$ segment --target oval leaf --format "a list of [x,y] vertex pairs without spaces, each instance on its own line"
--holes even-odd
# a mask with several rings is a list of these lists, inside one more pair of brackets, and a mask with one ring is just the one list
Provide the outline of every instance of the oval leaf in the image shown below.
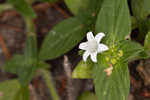
[[129,11],[127,3],[127,0],[105,0],[103,3],[102,7],[98,15],[98,18],[96,24],[96,30],[97,34],[99,32],[104,32],[106,35],[107,43],[110,44],[111,44],[118,41],[125,39],[126,36],[130,34],[131,28],[131,23],[130,18]]
[[75,46],[84,38],[85,34],[85,30],[84,26],[80,21],[75,18],[70,18],[66,20],[55,26],[48,34],[45,38],[45,41],[44,39],[40,52],[40,56],[39,54],[40,59],[44,60],[53,59],[67,52],[73,48]]

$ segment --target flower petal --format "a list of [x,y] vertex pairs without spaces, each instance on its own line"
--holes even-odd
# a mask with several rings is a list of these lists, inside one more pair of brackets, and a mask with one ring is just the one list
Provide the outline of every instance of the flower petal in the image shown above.
[[106,45],[102,44],[99,44],[98,49],[98,53],[100,53],[108,50],[109,49]]
[[88,32],[87,35],[87,40],[90,41],[95,39],[92,32]]
[[82,42],[84,43],[80,43],[79,48],[79,49],[86,50],[87,50],[88,46],[87,42]]
[[93,62],[97,62],[97,52],[90,54],[91,59]]
[[83,55],[83,61],[85,61],[86,62],[89,55],[90,55],[88,51],[85,51]]
[[98,33],[95,37],[96,41],[99,43],[101,40],[105,35],[105,34],[101,32],[102,33]]

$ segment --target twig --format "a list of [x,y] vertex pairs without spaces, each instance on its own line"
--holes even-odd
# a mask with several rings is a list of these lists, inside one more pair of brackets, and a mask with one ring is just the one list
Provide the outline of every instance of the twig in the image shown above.
[[70,15],[67,13],[60,7],[55,3],[51,5],[53,7],[59,12],[66,18],[68,18]]
[[6,58],[6,59],[10,59],[11,57],[11,55],[8,49],[4,40],[3,39],[2,35],[0,33],[0,45],[4,54]]
[[12,30],[12,29],[16,31],[17,32],[22,32],[22,31],[19,27],[15,27],[7,24],[0,24],[0,28],[7,28],[9,31],[9,29]]
[[29,85],[30,94],[31,96],[31,100],[42,100],[38,95],[35,90],[33,86],[31,85]]
[[68,89],[67,87],[68,100],[74,100],[73,95],[73,87],[72,89],[73,85],[73,80],[71,78],[71,63],[70,65],[69,60],[67,56],[65,54],[64,59],[64,70],[66,74],[67,78],[67,83]]
[[67,56],[65,54],[64,59],[64,69],[66,73],[66,76],[69,78],[71,78],[71,72],[72,74],[71,67],[71,63],[70,65],[69,60]]

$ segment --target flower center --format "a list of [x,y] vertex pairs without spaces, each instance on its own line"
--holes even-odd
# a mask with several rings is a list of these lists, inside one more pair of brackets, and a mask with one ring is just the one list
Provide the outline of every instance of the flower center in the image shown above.
[[96,40],[90,40],[92,41],[88,41],[88,51],[91,53],[96,52],[98,48],[98,44]]

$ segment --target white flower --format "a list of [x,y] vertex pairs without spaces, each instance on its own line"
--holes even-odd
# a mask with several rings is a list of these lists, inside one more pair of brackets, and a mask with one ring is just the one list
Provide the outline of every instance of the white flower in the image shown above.
[[86,61],[88,57],[89,56],[90,56],[92,61],[95,62],[97,62],[97,54],[100,53],[104,52],[104,51],[108,50],[108,47],[105,45],[100,43],[101,39],[105,36],[104,33],[99,33],[94,37],[92,32],[88,32],[87,35],[87,40],[89,41],[81,43],[79,46],[80,49],[85,50],[84,54],[83,55],[83,60]]

